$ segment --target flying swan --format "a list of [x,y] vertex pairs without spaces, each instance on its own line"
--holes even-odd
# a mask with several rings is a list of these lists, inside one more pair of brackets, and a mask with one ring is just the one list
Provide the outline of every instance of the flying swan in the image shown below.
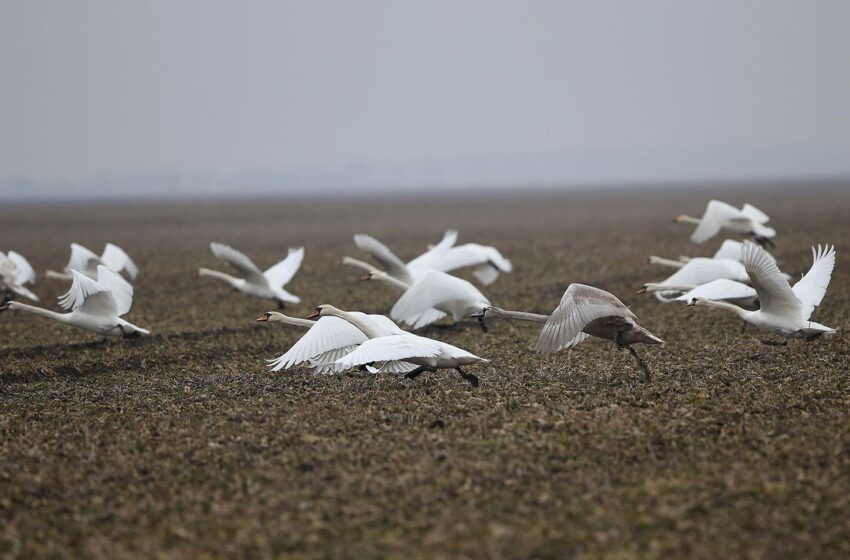
[[63,314],[13,301],[7,303],[4,309],[20,310],[97,333],[104,336],[120,336],[128,338],[151,334],[147,331],[120,318],[131,309],[133,297],[133,288],[122,276],[103,265],[97,267],[97,279],[94,280],[76,270],[71,271],[73,282],[69,291],[60,298],[60,306],[71,312]]
[[728,279],[740,282],[748,282],[749,278],[743,264],[733,259],[720,259],[697,257],[689,260],[678,270],[666,279],[659,282],[645,284],[635,293],[654,293],[658,300],[666,303],[674,301],[676,296],[717,279]]
[[[490,305],[489,301],[474,285],[467,281],[436,270],[432,270],[427,272],[409,288],[405,292],[391,309],[390,317],[417,329],[437,321],[446,315],[451,315],[455,324],[463,318],[480,309]],[[383,277],[374,273],[363,278]],[[482,328],[486,333],[486,325],[482,322]]]
[[132,280],[138,276],[139,271],[137,266],[125,251],[119,247],[111,243],[106,244],[102,255],[98,256],[90,250],[76,243],[71,243],[71,255],[68,263],[61,272],[46,270],[45,277],[49,278],[69,280],[73,279],[72,270],[75,270],[93,279],[97,278],[97,273],[98,266],[103,265],[117,273],[126,270]]
[[710,200],[701,219],[695,218],[685,215],[678,216],[673,220],[679,223],[688,223],[697,224],[698,226],[691,236],[691,240],[696,243],[702,243],[715,236],[721,229],[752,236],[756,242],[762,245],[774,245],[771,239],[776,235],[775,230],[765,225],[769,221],[769,217],[760,210],[750,204],[746,204],[740,209],[718,200]]
[[39,297],[25,286],[26,283],[34,284],[36,279],[36,275],[34,270],[28,261],[21,255],[14,251],[10,251],[6,254],[0,252],[0,293],[2,293],[4,301],[13,299],[17,295],[25,297],[33,301],[39,301]]
[[217,278],[224,281],[240,292],[256,298],[273,300],[277,302],[279,308],[283,309],[285,303],[300,303],[300,298],[286,291],[284,287],[298,271],[304,258],[304,248],[290,248],[286,258],[264,272],[259,269],[245,254],[227,245],[213,242],[210,247],[213,254],[243,274],[244,278],[235,277],[223,272],[204,268],[199,268],[196,275]]
[[593,336],[613,341],[618,349],[627,349],[643,372],[647,381],[651,379],[651,373],[647,365],[631,346],[636,343],[655,344],[665,343],[646,329],[636,323],[637,316],[615,296],[607,291],[581,284],[573,283],[566,290],[558,306],[550,316],[531,313],[504,310],[496,307],[489,306],[472,315],[481,318],[503,318],[536,322],[544,324],[534,349],[539,353],[548,354],[577,345],[588,337]]

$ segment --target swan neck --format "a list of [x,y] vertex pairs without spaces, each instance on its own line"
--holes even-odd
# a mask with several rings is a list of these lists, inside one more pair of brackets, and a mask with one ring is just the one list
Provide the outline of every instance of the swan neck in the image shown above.
[[223,272],[218,271],[205,268],[198,268],[198,276],[206,276],[220,279],[225,281],[233,285],[239,282],[240,279],[232,276]]
[[373,276],[373,279],[383,281],[400,289],[405,291],[411,287],[408,284],[388,274],[382,274],[380,275]]
[[14,301],[9,303],[9,309],[25,311],[26,312],[61,322],[68,322],[67,314],[64,314]]
[[491,307],[490,313],[490,317],[497,318],[519,320],[540,323],[547,323],[549,316],[538,314],[525,312],[505,310],[497,307]]
[[686,263],[681,261],[655,256],[650,256],[649,259],[650,264],[656,264],[669,267],[676,268],[680,268],[684,267]]
[[735,313],[741,317],[745,317],[749,312],[746,310],[736,305],[726,302],[722,301],[710,300],[700,300],[699,305],[707,307],[712,307],[720,309],[724,309]]
[[315,322],[311,320],[301,318],[291,317],[277,312],[273,312],[271,322],[278,322],[293,326],[308,328],[310,328],[315,325]]
[[700,218],[696,218],[686,215],[684,215],[679,218],[680,223],[681,222],[695,224],[700,224],[701,222]]
[[697,286],[691,285],[670,285],[659,283],[649,283],[645,285],[646,292],[653,292],[676,291],[687,292],[694,289]]
[[384,335],[383,333],[374,328],[366,321],[364,321],[360,318],[348,312],[334,308],[327,313],[329,315],[335,316],[344,320],[355,326],[369,338],[378,338]]

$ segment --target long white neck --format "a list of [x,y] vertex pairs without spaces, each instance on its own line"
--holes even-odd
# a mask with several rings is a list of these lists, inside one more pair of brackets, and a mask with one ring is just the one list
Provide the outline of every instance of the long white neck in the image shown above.
[[668,285],[660,283],[648,283],[644,285],[645,292],[650,292],[677,291],[686,292],[691,290],[695,288],[695,285],[688,285],[684,284],[680,285]]
[[728,310],[736,314],[742,318],[746,318],[750,313],[750,312],[736,305],[727,302],[703,299],[697,300],[697,305],[702,306]]
[[60,322],[65,323],[69,322],[69,314],[58,313],[53,311],[13,301],[14,302],[9,302],[9,309],[24,311]]
[[198,276],[207,276],[220,279],[234,286],[243,280],[222,272],[205,268],[198,268]]
[[685,215],[684,215],[677,217],[677,221],[685,223],[698,224],[702,223],[700,219]]
[[291,317],[278,312],[270,312],[269,322],[279,322],[293,326],[306,328],[310,328],[315,325],[315,322],[307,319]]
[[342,264],[357,267],[371,273],[377,273],[382,271],[369,263],[349,256],[344,256],[342,259]]
[[382,281],[391,285],[403,291],[405,291],[411,287],[408,284],[388,274],[384,273],[373,273],[372,278],[374,280]]
[[359,329],[370,339],[383,336],[382,332],[372,326],[369,322],[361,320],[361,318],[342,310],[335,308],[330,308],[325,311],[325,315],[335,316],[347,321]]
[[57,279],[69,279],[72,277],[68,274],[63,272],[57,272],[52,270],[48,270],[44,273],[46,278]]
[[491,306],[487,317],[519,320],[540,323],[546,323],[550,316],[539,314],[524,312],[506,310]]
[[649,256],[649,264],[656,264],[669,267],[676,268],[680,268],[684,267],[686,263],[682,261],[674,260],[660,257],[656,256]]

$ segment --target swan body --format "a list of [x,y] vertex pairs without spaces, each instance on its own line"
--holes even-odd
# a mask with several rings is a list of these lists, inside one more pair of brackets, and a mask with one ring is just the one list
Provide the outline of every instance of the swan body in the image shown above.
[[[355,234],[354,239],[355,245],[362,251],[370,255],[383,266],[383,270],[389,275],[409,286],[413,285],[417,279],[427,272],[436,268],[439,262],[445,254],[455,243],[458,232],[448,229],[440,243],[430,248],[426,252],[405,264],[384,244],[375,238],[366,234]],[[370,273],[379,270],[362,261],[348,257],[343,259],[343,263],[364,268]]]
[[717,279],[702,285],[696,286],[679,296],[674,298],[675,300],[687,303],[697,298],[719,301],[725,301],[749,309],[758,309],[758,296],[756,290],[750,286],[746,284],[727,279]]
[[7,304],[8,309],[19,310],[52,319],[58,322],[91,331],[104,336],[122,336],[126,338],[151,334],[147,330],[132,324],[121,318],[132,306],[133,288],[122,276],[103,265],[97,267],[97,279],[94,280],[76,270],[71,271],[73,282],[68,292],[60,297],[60,306],[71,312],[59,313],[13,301]]
[[[725,239],[718,250],[712,255],[711,259],[729,259],[741,262],[742,256],[742,243],[731,239]],[[682,268],[687,263],[694,257],[681,256],[677,259],[669,259],[656,256],[650,256],[644,261],[648,264],[655,264],[672,268]],[[768,253],[768,256],[775,261],[774,257]]]
[[99,265],[103,265],[117,273],[124,271],[128,273],[131,279],[135,279],[139,272],[138,267],[125,251],[116,245],[110,243],[106,244],[103,253],[99,256],[85,247],[76,243],[71,243],[71,255],[68,263],[61,272],[46,270],[45,277],[69,280],[73,279],[72,271],[75,270],[93,279],[97,278]]
[[25,297],[33,301],[39,301],[39,297],[24,285],[27,284],[34,284],[36,279],[35,271],[25,257],[14,251],[10,251],[6,254],[0,252],[0,290],[6,293],[6,297],[9,297],[8,292]]
[[699,225],[691,236],[691,240],[696,243],[702,243],[715,236],[722,229],[751,236],[760,244],[773,244],[771,240],[776,234],[775,230],[765,225],[769,221],[769,217],[760,210],[750,204],[746,204],[740,209],[718,200],[711,200],[708,204],[702,217],[698,219],[685,215],[677,216],[674,220],[680,223],[693,223]]
[[490,306],[472,315],[481,318],[503,318],[529,321],[544,324],[535,346],[535,352],[546,354],[573,347],[591,336],[613,341],[618,347],[627,349],[635,359],[648,381],[651,374],[645,363],[630,346],[634,344],[664,344],[662,340],[636,322],[637,316],[613,294],[595,287],[574,283],[567,288],[557,308],[549,316],[532,313],[509,311]]
[[443,315],[451,315],[455,323],[474,312],[490,305],[489,300],[473,285],[467,281],[436,270],[431,270],[422,275],[399,299],[393,307],[390,314],[392,318],[418,329],[439,320]]
[[660,282],[645,284],[637,293],[654,292],[658,301],[669,302],[674,300],[670,295],[676,295],[715,280],[723,278],[743,282],[748,282],[749,278],[743,264],[733,259],[718,259],[698,257],[689,260],[678,270],[666,279]]
[[473,274],[483,286],[489,286],[498,279],[500,273],[510,273],[513,269],[511,261],[504,257],[495,247],[482,245],[474,243],[466,243],[466,244],[450,248],[440,259],[436,269],[446,273],[463,268],[474,267]]
[[751,282],[757,293],[761,308],[755,311],[749,311],[730,303],[702,298],[693,298],[688,305],[712,307],[728,310],[736,314],[745,321],[759,328],[773,332],[787,338],[800,338],[806,340],[811,340],[825,333],[835,333],[834,329],[809,320],[812,313],[824,297],[834,268],[836,254],[833,246],[813,247],[813,263],[809,271],[793,287],[788,284],[776,264],[762,248],[750,242],[745,242],[742,251],[743,261]]
[[244,277],[235,277],[226,273],[205,268],[198,268],[198,276],[204,276],[217,278],[227,283],[240,292],[256,298],[275,300],[282,309],[284,303],[299,303],[301,299],[287,291],[283,288],[298,271],[304,258],[304,248],[290,248],[286,258],[270,268],[263,272],[243,253],[229,246],[219,243],[211,243],[210,248],[214,255],[242,273]]

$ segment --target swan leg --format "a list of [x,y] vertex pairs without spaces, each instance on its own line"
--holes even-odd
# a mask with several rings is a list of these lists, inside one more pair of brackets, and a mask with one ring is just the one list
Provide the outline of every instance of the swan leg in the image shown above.
[[742,321],[741,330],[740,328],[740,333],[743,334],[745,333],[747,325],[747,323],[746,321]]
[[768,247],[774,249],[776,244],[769,238],[761,236],[754,236],[754,241],[759,245],[763,247]]
[[278,309],[280,310],[284,310],[285,308],[285,303],[281,300],[277,300]]
[[772,346],[787,346],[788,344],[788,340],[776,341],[764,339],[761,339],[760,342],[765,345]]
[[478,377],[472,374],[469,374],[463,371],[460,367],[455,367],[456,371],[460,374],[463,379],[469,382],[472,387],[479,387],[479,381]]
[[651,381],[651,372],[644,360],[643,360],[631,346],[624,346],[629,352],[635,360],[637,364],[643,372],[645,381],[647,382]]
[[422,373],[426,371],[433,371],[433,369],[427,366],[420,366],[415,369],[405,374],[404,377],[408,379],[414,379],[418,377]]
[[488,328],[483,317],[479,317],[478,320],[479,323],[481,328],[484,333],[488,333]]

